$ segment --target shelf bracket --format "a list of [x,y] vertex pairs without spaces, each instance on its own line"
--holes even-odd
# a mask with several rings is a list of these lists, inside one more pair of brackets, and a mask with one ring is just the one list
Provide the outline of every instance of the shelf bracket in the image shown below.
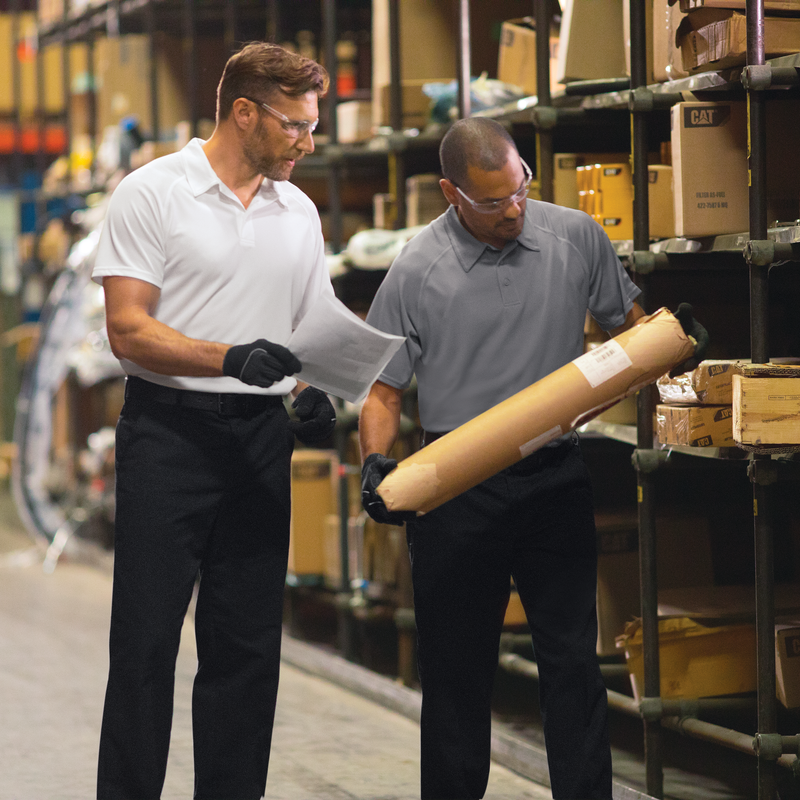
[[665,464],[669,457],[669,451],[665,450],[641,449],[634,449],[631,459],[634,468],[637,472],[646,474],[653,473]]
[[654,253],[650,251],[633,251],[628,258],[631,270],[637,273],[643,275],[652,273],[656,268],[668,266],[668,258],[666,253]]
[[748,91],[762,91],[775,86],[792,86],[800,84],[800,70],[795,67],[776,67],[769,64],[754,64],[743,67],[741,78],[742,85]]
[[757,733],[754,738],[753,745],[755,753],[760,759],[772,761],[777,761],[783,754],[792,755],[796,755],[800,754],[800,735],[784,736],[777,733]]
[[777,242],[769,239],[765,240],[751,240],[746,243],[744,249],[744,257],[748,264],[758,266],[767,266],[782,261],[800,261],[800,242]]
[[778,466],[771,460],[759,460],[751,460],[748,466],[748,477],[752,483],[762,486],[768,486],[777,483],[779,478],[778,473]]
[[639,704],[639,712],[642,718],[650,722],[656,722],[666,716],[676,716],[682,719],[698,719],[700,710],[700,704],[698,698],[677,698],[643,697]]
[[550,130],[556,127],[558,120],[558,112],[556,108],[549,106],[538,106],[533,108],[531,114],[533,125],[540,130]]
[[741,82],[746,91],[759,91],[768,89],[773,83],[773,70],[771,65],[767,64],[751,64],[743,68],[741,76]]

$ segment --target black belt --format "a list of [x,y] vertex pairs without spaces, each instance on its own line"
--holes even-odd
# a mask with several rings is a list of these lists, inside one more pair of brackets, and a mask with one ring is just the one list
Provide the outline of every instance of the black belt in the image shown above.
[[450,432],[449,431],[441,432],[434,432],[422,430],[420,441],[420,447],[424,447],[430,444]]
[[213,393],[178,389],[159,385],[135,376],[129,376],[126,381],[125,400],[143,400],[206,411],[212,411],[224,416],[248,416],[265,410],[269,407],[283,405],[283,398],[278,395],[231,393]]

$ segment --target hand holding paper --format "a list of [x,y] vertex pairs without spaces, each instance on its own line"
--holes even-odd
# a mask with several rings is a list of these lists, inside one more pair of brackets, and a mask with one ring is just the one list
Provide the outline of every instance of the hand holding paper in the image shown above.
[[403,343],[406,337],[383,333],[364,322],[337,299],[328,295],[321,295],[293,333],[286,346],[302,362],[302,370],[296,375],[297,379],[356,404],[365,398],[371,386]]

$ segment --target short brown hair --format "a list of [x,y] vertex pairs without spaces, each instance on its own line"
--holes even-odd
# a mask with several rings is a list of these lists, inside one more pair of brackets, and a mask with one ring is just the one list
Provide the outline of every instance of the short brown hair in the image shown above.
[[329,77],[326,69],[316,62],[272,43],[254,42],[245,45],[227,61],[217,91],[217,120],[224,120],[229,116],[234,101],[240,96],[267,101],[279,91],[290,97],[299,97],[313,90],[320,96],[326,94],[329,84]]
[[471,117],[457,121],[447,132],[440,143],[440,162],[443,176],[457,186],[464,187],[467,182],[468,168],[472,166],[487,171],[495,171],[503,168],[508,158],[509,150],[516,151],[516,145],[507,130],[497,121],[484,117]]

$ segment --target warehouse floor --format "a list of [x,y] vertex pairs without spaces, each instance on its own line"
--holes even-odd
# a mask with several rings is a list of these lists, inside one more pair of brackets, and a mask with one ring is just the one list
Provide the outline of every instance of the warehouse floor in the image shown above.
[[[108,569],[62,560],[51,575],[42,571],[42,559],[18,519],[7,489],[0,487],[0,800],[88,800],[94,795],[95,763],[107,664],[107,640],[112,581]],[[414,722],[355,693],[285,662],[283,666],[267,793],[269,800],[403,800],[418,797],[418,727]],[[190,697],[196,658],[191,619],[187,619],[177,667],[175,716],[164,800],[189,800],[193,786]],[[500,766],[493,764],[487,797],[497,800],[534,800],[551,797],[550,791]],[[304,644],[288,639],[284,650],[296,662],[304,657]]]

